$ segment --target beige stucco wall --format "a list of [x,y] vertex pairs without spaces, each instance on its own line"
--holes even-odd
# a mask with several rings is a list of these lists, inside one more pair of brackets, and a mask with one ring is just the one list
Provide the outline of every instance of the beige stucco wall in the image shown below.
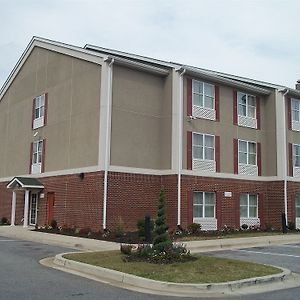
[[259,142],[261,143],[262,157],[262,176],[276,176],[276,141],[275,106],[274,93],[267,97],[261,97],[261,130],[254,129],[233,125],[233,87],[221,86],[217,84],[220,88],[220,122],[199,119],[188,121],[187,112],[187,81],[185,77],[184,86],[184,111],[183,140],[183,168],[187,169],[187,133],[188,131],[211,134],[220,136],[220,151],[221,159],[220,163],[221,173],[234,173],[233,150],[233,138]]
[[111,165],[140,168],[163,169],[171,168],[171,111],[172,107],[171,103],[172,81],[171,74],[168,78],[115,65],[113,71],[113,88],[112,111],[111,148]]
[[[98,65],[40,48],[35,47],[0,103],[0,178],[28,173],[30,160],[30,143],[39,138],[46,139],[45,172],[98,165],[99,128],[101,67]],[[31,127],[33,98],[46,92],[48,93],[48,120],[47,125],[34,131]],[[37,132],[36,137],[32,136]]]

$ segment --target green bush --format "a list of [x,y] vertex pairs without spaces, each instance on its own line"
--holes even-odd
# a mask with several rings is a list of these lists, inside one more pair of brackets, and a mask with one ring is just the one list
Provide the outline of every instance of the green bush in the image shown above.
[[[137,221],[138,234],[139,238],[143,241],[145,240],[145,219],[141,219]],[[153,232],[154,228],[154,222],[151,218],[150,223],[150,227],[151,233]]]
[[54,229],[58,228],[57,227],[57,221],[54,219],[52,219],[50,223],[50,226]]
[[201,224],[195,223],[193,223],[187,226],[189,227],[187,228],[189,233],[192,234],[196,235],[201,233]]
[[165,197],[165,193],[163,189],[161,189],[159,198],[159,202],[157,218],[155,222],[155,230],[154,232],[155,236],[153,242],[153,248],[159,252],[163,252],[166,248],[170,247],[172,244],[170,237],[168,233],[168,226],[166,223],[166,208]]

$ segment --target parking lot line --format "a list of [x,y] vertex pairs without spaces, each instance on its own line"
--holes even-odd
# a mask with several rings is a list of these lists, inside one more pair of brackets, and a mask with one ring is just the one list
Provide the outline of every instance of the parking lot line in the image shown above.
[[0,238],[0,242],[16,242],[19,240],[17,240],[3,239],[2,241]]
[[258,254],[270,255],[275,256],[283,256],[287,257],[300,258],[300,256],[288,254],[277,253],[265,252],[256,251],[248,250],[232,250],[230,251],[243,252]]

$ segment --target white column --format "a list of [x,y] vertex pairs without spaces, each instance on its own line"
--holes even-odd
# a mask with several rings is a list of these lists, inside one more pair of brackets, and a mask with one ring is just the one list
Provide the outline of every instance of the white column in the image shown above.
[[25,197],[24,212],[24,218],[23,227],[28,227],[28,221],[29,205],[29,190],[25,190]]
[[12,197],[12,201],[11,216],[11,226],[15,226],[15,221],[16,205],[16,191],[13,191]]

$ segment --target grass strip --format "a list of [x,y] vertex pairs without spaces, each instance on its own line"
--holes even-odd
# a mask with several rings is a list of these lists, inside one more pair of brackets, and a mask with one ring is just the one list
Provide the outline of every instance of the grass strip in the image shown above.
[[197,256],[197,260],[181,263],[176,263],[164,265],[154,264],[143,262],[123,262],[121,251],[108,251],[104,252],[76,253],[63,256],[68,259],[93,265],[115,270],[154,280],[181,283],[217,283],[237,280],[274,274],[282,272],[278,268],[252,263],[235,260],[204,256]]

